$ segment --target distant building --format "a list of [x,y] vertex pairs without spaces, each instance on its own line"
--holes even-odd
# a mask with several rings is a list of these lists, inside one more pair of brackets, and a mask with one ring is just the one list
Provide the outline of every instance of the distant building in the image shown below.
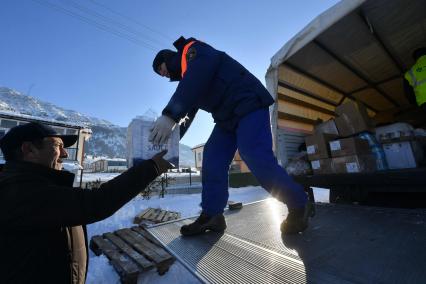
[[84,173],[90,173],[95,172],[96,168],[96,161],[102,159],[106,159],[106,157],[98,157],[90,155],[86,155],[84,159],[83,166]]
[[238,149],[235,154],[234,158],[231,164],[230,169],[229,171],[233,173],[246,173],[250,172],[250,170],[246,164],[242,159],[238,151]]
[[85,173],[92,172],[92,163],[94,162],[94,158],[90,155],[86,155],[84,158],[83,163],[83,169]]
[[[237,149],[229,170],[232,173],[243,173],[250,172],[249,168],[248,167],[242,159]],[[195,168],[200,171],[201,171],[202,167],[203,157],[203,152],[205,144],[206,143],[202,144],[199,144],[192,148],[195,158]]]
[[197,170],[201,170],[202,167],[203,153],[205,143],[194,146],[191,150],[193,151],[195,160],[195,167]]
[[117,158],[109,159],[111,158],[99,157],[101,158],[88,159],[84,165],[84,171],[87,172],[123,172],[127,170],[127,163],[126,159]]

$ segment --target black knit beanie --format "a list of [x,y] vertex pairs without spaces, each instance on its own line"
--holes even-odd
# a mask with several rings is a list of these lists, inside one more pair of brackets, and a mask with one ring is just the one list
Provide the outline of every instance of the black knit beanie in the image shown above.
[[158,71],[159,66],[164,62],[165,63],[169,62],[176,54],[177,56],[177,52],[171,50],[165,49],[158,52],[153,61],[153,69],[156,73],[160,75]]

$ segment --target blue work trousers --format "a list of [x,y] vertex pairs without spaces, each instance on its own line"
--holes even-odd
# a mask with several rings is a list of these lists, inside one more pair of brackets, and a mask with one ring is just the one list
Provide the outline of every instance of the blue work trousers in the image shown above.
[[272,150],[272,138],[270,125],[269,110],[266,108],[252,112],[241,118],[235,131],[231,132],[223,129],[216,125],[213,130],[204,148],[203,154],[202,173],[202,208],[204,213],[211,216],[222,213],[227,204],[229,195],[228,188],[228,173],[230,164],[238,148],[241,157],[262,186],[275,197],[286,204],[288,208],[303,208],[307,201],[307,196],[302,186],[294,182],[292,179],[278,163]]

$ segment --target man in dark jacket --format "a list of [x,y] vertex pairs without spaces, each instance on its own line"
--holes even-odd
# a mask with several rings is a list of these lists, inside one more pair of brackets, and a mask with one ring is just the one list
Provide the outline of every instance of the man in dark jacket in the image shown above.
[[181,122],[181,139],[189,127],[198,110],[201,109],[211,113],[216,124],[204,148],[202,170],[202,214],[194,223],[181,227],[182,235],[193,235],[203,233],[208,230],[223,231],[226,227],[223,212],[228,200],[228,170],[237,148],[241,156],[262,186],[278,199],[286,203],[289,210],[288,218],[281,224],[281,231],[288,234],[301,232],[306,229],[309,215],[313,205],[307,202],[307,197],[301,185],[295,183],[279,165],[272,151],[272,140],[268,107],[273,104],[274,100],[258,79],[240,64],[225,53],[217,50],[205,43],[192,38],[188,39],[181,37],[174,44],[178,52],[164,49],[157,54],[153,62],[154,72],[173,81],[180,81],[175,92],[159,118],[155,121],[150,137],[151,141],[156,144],[166,143],[175,125]]
[[0,144],[6,163],[0,175],[0,248],[2,261],[0,267],[1,283],[85,283],[88,261],[87,233],[85,225],[99,221],[111,215],[140,192],[153,180],[172,166],[163,157],[165,152],[160,153],[123,173],[110,181],[105,183],[97,190],[90,190],[72,187],[74,175],[62,170],[62,161],[68,156],[66,149],[77,141],[77,135],[59,135],[53,128],[37,123],[29,123],[12,128],[1,140]]

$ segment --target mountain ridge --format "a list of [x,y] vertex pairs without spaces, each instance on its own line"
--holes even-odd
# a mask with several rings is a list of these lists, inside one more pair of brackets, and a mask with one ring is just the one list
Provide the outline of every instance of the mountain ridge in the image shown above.
[[[89,155],[104,156],[111,158],[126,158],[126,143],[127,127],[120,127],[106,120],[86,115],[73,110],[69,110],[24,94],[12,89],[5,87],[0,87],[0,111],[5,113],[28,116],[43,120],[64,122],[91,128],[92,132],[92,137],[85,143],[85,153]],[[189,166],[193,167],[195,163],[192,151],[190,147],[180,143],[179,146],[180,166]]]

